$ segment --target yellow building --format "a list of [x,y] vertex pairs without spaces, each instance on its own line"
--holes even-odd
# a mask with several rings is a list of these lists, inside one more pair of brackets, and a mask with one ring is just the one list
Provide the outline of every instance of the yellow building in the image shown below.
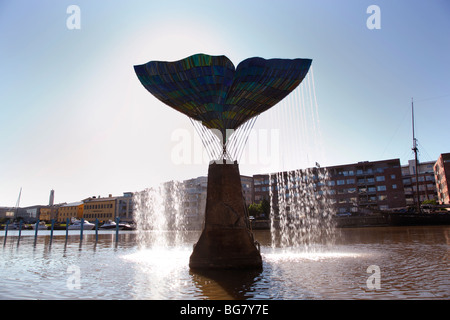
[[42,221],[50,221],[51,219],[51,214],[52,208],[50,207],[42,207],[41,209],[40,207],[39,219]]
[[56,206],[44,206],[40,208],[39,213],[39,218],[41,221],[45,221],[49,222],[53,219],[57,219],[56,218],[58,214],[59,205],[54,205]]
[[83,200],[84,206],[83,218],[88,221],[95,221],[95,219],[102,221],[114,220],[116,216],[116,197],[112,197],[111,195],[103,198],[99,197],[94,197]]
[[71,203],[61,206],[58,211],[58,216],[57,221],[60,222],[66,222],[68,218],[69,219],[75,218],[80,220],[83,216],[83,202],[73,202],[75,203]]

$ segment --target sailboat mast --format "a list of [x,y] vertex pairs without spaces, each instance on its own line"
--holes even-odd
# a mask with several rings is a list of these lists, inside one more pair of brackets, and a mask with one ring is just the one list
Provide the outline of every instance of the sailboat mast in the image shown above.
[[22,192],[22,188],[21,186],[18,198],[16,203],[15,210],[15,217],[13,218],[17,218],[20,204],[21,192]]
[[417,208],[419,214],[421,212],[420,207],[420,198],[419,189],[418,170],[419,172],[418,163],[418,154],[417,141],[415,137],[415,127],[414,114],[414,110],[413,97],[411,102],[412,112],[412,124],[413,142],[413,146],[412,150],[414,151],[415,157],[415,168],[416,188],[416,194]]

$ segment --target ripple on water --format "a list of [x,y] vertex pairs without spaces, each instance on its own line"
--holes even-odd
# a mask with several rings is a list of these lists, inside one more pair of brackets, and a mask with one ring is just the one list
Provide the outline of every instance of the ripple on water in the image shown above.
[[[18,246],[17,239],[11,237],[0,250],[0,298],[5,299],[375,299],[448,299],[450,295],[448,252],[450,243],[448,235],[450,231],[449,227],[431,228],[387,228],[344,230],[349,235],[336,246],[310,246],[306,249],[282,248],[272,248],[269,242],[260,241],[263,260],[263,270],[250,273],[229,272],[211,273],[199,273],[191,271],[188,264],[193,241],[187,241],[181,245],[167,246],[139,249],[134,239],[123,238],[117,243],[108,234],[96,244],[87,235],[81,246],[78,237],[71,237],[66,245],[64,236],[55,238],[51,246],[43,235],[34,246],[33,239],[24,237]],[[369,276],[366,269],[371,265],[379,265],[381,272],[381,289],[369,290],[366,282]],[[69,266],[79,266],[81,273],[81,290],[69,290],[67,286]]]

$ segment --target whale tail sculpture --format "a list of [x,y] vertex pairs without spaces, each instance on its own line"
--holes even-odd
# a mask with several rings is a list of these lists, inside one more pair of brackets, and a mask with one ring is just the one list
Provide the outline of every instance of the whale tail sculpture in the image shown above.
[[219,142],[209,146],[212,155],[219,160],[210,164],[208,174],[207,198],[204,229],[190,257],[190,267],[195,269],[206,268],[262,268],[262,260],[249,228],[249,222],[242,194],[239,169],[236,161],[224,161],[237,159],[226,150],[240,150],[240,144],[245,144],[246,139],[236,139],[236,135],[250,133],[245,123],[253,122],[258,115],[272,107],[284,98],[300,84],[308,72],[312,59],[265,59],[257,57],[246,59],[235,68],[232,62],[225,56],[212,56],[204,54],[196,54],[175,62],[151,61],[145,64],[134,66],[135,71],[142,85],[153,95],[162,102],[201,124],[206,130],[197,130],[203,141],[217,136]]

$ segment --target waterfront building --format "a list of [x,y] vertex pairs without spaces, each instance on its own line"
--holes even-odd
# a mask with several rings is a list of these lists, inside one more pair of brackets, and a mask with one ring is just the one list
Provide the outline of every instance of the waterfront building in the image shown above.
[[183,181],[183,191],[184,189],[183,205],[184,215],[186,223],[186,227],[189,229],[200,229],[203,223],[206,205],[207,185],[207,176],[202,176],[196,178]]
[[52,220],[53,219],[57,220],[58,219],[58,215],[59,209],[62,205],[66,205],[64,204],[56,204],[58,205],[53,205],[43,206],[40,208],[39,219],[42,221],[46,221],[48,222]]
[[[254,186],[253,193],[253,202],[255,203],[259,203],[263,200],[265,200],[269,201],[270,197],[269,190],[269,175],[267,174],[259,174],[257,175],[253,175],[253,182]],[[275,185],[275,181],[273,180],[272,182],[274,186]]]
[[125,192],[124,191],[123,196],[117,196],[116,199],[116,217],[119,217],[121,222],[132,222],[134,217],[133,214],[134,210],[133,197],[133,193],[131,192]]
[[83,213],[82,217],[88,221],[95,221],[95,219],[102,221],[114,220],[116,217],[116,197],[109,195],[108,197],[104,197],[96,196],[88,198],[83,200],[84,205],[83,209]]
[[[417,174],[418,180],[418,184],[416,181],[416,171],[415,160],[409,160],[407,165],[402,166],[402,176],[405,193],[405,197],[406,205],[411,205],[409,206],[417,205],[417,192],[419,192],[419,197],[420,203],[426,200],[437,200],[437,196],[435,180],[435,176],[433,168],[436,161],[422,162],[418,163]],[[418,191],[416,190],[418,185]]]
[[[303,175],[310,175],[313,182],[314,192],[318,195],[329,195],[329,200],[338,214],[362,214],[405,207],[416,203],[416,169],[414,160],[410,160],[407,165],[401,166],[399,158],[377,161],[369,161],[319,168],[314,168],[295,170]],[[65,222],[67,218],[84,218],[89,221],[97,219],[101,221],[113,220],[118,216],[121,221],[132,222],[134,218],[133,192],[124,192],[123,196],[91,197],[78,202],[48,206],[38,205],[20,208],[0,207],[0,218],[20,218],[30,223],[34,222],[38,219],[48,221],[55,218],[59,222]],[[418,180],[420,201],[437,199],[440,204],[450,204],[449,190],[450,186],[450,153],[444,153],[435,161],[418,163]],[[182,211],[185,216],[187,225],[197,227],[202,225],[206,206],[207,182],[207,176],[202,176],[197,178],[186,180],[179,185],[176,193],[181,194]],[[272,189],[274,199],[278,195],[277,177],[283,177],[286,195],[295,194],[294,190],[288,189],[297,186],[295,181],[289,187],[288,178],[293,171],[274,174],[258,174],[251,176],[241,176],[241,182],[244,200],[247,206],[253,203],[259,203],[264,200],[270,201],[270,189]],[[49,205],[54,201],[54,190],[50,193]],[[328,176],[326,180],[320,177]]]
[[450,204],[450,197],[449,193],[450,187],[450,153],[445,153],[440,155],[438,159],[434,165],[434,170],[435,178],[438,200],[440,204]]
[[278,186],[277,177],[283,177],[284,181],[282,185],[287,196],[294,194],[298,191],[288,189],[297,187],[298,182],[294,181],[288,182],[289,177],[302,178],[305,182],[309,179],[309,186],[317,196],[328,195],[330,203],[338,214],[362,214],[404,207],[406,205],[399,158],[379,161],[368,161],[335,166],[298,170],[297,174],[286,172],[270,175],[266,174],[254,175],[254,202],[258,203],[263,200],[270,200],[270,190],[272,190],[274,199],[278,194]]
[[17,210],[17,208],[9,207],[0,207],[0,219],[12,219],[15,217],[15,213]]
[[68,203],[59,207],[58,212],[57,218],[57,222],[61,222],[63,223],[67,221],[67,219],[71,220],[72,218],[81,219],[83,216],[83,210],[84,206],[83,202],[78,202]]
[[248,206],[254,202],[253,199],[254,198],[253,193],[253,188],[254,190],[253,183],[253,178],[254,177],[241,175],[241,182],[243,195],[245,203]]
[[328,184],[331,194],[331,200],[335,205],[337,213],[368,213],[380,210],[386,210],[404,207],[406,206],[400,163],[400,159],[389,159],[378,161],[367,161],[344,165],[328,167],[329,179]]
[[93,221],[97,219],[101,221],[115,220],[117,218],[124,222],[132,222],[134,217],[133,214],[134,210],[133,199],[133,192],[124,192],[122,196],[112,196],[112,193],[107,197],[95,197],[95,196],[82,200],[83,204],[83,208],[82,217],[89,221]]
[[17,211],[15,218],[19,218],[23,219],[25,223],[33,223],[38,219],[40,218],[40,209],[45,206],[39,205],[33,205],[35,206],[31,206],[20,208]]

